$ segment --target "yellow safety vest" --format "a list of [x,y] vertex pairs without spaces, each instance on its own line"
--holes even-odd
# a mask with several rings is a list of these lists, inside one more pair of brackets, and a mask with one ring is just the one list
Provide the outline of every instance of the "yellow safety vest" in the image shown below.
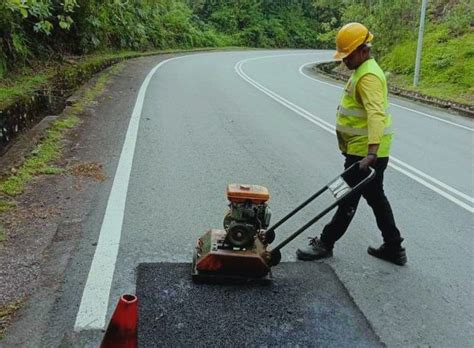
[[385,74],[373,58],[367,60],[363,63],[354,71],[346,85],[344,91],[342,98],[337,110],[336,130],[340,149],[345,154],[355,155],[365,157],[368,152],[368,134],[367,113],[363,106],[356,98],[356,87],[358,82],[361,77],[369,73],[374,75],[382,81],[384,97],[385,117],[385,123],[384,134],[378,149],[378,157],[389,157],[391,142],[393,136],[392,125],[392,118],[387,110],[388,106],[387,85]]

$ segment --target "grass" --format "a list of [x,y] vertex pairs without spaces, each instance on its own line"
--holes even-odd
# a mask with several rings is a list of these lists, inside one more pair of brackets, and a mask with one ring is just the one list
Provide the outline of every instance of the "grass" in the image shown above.
[[5,200],[0,199],[0,214],[8,211],[16,207],[15,203]]
[[415,56],[416,52],[416,38],[405,41],[397,45],[385,56],[381,60],[382,65],[385,70],[391,72],[390,83],[405,89],[420,92],[424,94],[469,105],[474,105],[474,45],[474,32],[470,31],[454,38],[446,25],[431,25],[427,29],[424,39],[422,60],[419,85],[416,89],[412,86],[413,80]]
[[5,333],[7,327],[17,310],[18,310],[23,306],[24,300],[15,300],[17,301],[10,302],[3,306],[0,306],[0,341],[2,340]]
[[23,69],[10,78],[3,78],[0,83],[0,109],[11,103],[17,98],[25,97],[33,94],[36,90],[40,89],[47,84],[47,83],[54,75],[55,67],[44,67],[39,71],[35,71],[34,69],[28,68]]
[[50,163],[58,159],[61,153],[62,146],[61,142],[65,130],[73,127],[79,122],[79,118],[75,115],[71,115],[66,118],[55,121],[47,131],[46,137],[37,145],[30,156],[29,155],[23,164],[14,175],[0,181],[0,191],[11,196],[17,196],[23,192],[26,184],[35,176],[41,174],[62,173],[62,169],[50,165]]
[[123,68],[123,64],[117,64],[104,74],[100,75],[93,87],[86,91],[83,97],[69,109],[68,115],[63,118],[54,121],[47,131],[44,139],[38,144],[19,169],[12,175],[0,181],[0,192],[10,196],[17,196],[24,192],[25,186],[36,176],[42,174],[59,174],[64,172],[64,169],[50,164],[59,159],[61,155],[63,146],[62,141],[67,130],[72,128],[81,121],[78,116],[83,110],[85,106],[89,104],[99,95],[103,93],[109,76]]

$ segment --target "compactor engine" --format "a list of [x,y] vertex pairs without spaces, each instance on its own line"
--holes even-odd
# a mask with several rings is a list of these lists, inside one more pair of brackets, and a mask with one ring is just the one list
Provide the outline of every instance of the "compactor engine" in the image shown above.
[[[254,185],[230,184],[227,188],[227,197],[229,201],[229,210],[224,219],[223,225],[226,232],[226,243],[233,247],[240,248],[250,247],[254,242],[255,238],[259,237],[259,233],[268,228],[270,223],[271,213],[270,209],[266,203],[269,199],[268,189],[262,186]],[[265,243],[270,243],[274,240],[268,240],[268,235]]]

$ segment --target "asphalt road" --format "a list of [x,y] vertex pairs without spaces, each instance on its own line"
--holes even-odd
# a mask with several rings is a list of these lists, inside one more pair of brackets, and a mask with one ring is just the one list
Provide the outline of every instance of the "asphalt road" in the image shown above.
[[[118,133],[125,141],[115,152],[114,163],[118,163],[114,184],[109,183],[100,194],[97,209],[84,224],[84,228],[101,234],[96,250],[79,249],[70,279],[77,273],[82,282],[66,288],[62,301],[75,303],[73,324],[81,337],[93,337],[108,319],[120,293],[135,293],[136,267],[141,263],[168,262],[190,262],[196,238],[210,227],[220,227],[226,208],[225,187],[232,182],[261,184],[269,188],[274,222],[340,172],[343,163],[334,134],[335,110],[341,94],[341,84],[310,73],[310,63],[331,59],[328,51],[291,50],[206,53],[195,54],[163,62],[146,80],[147,88],[129,97],[132,104],[118,113],[132,114],[128,135]],[[409,262],[406,267],[398,267],[372,258],[366,254],[367,245],[380,245],[381,238],[370,210],[363,201],[348,232],[336,245],[333,258],[328,261],[354,301],[382,341],[389,346],[468,347],[474,343],[473,256],[474,137],[472,120],[437,109],[391,97],[395,130],[391,166],[386,173],[386,192],[405,240]],[[332,197],[324,196],[277,231],[277,242],[328,204]],[[283,261],[295,262],[295,249],[308,243],[305,236],[314,236],[331,217],[327,216],[283,250]]]
[[384,347],[366,319],[357,308],[344,287],[338,280],[329,265],[323,264],[287,262],[279,264],[279,268],[273,268],[273,282],[238,284],[192,284],[189,279],[190,263],[163,263],[141,264],[137,271],[137,296],[140,300],[138,331],[138,346],[143,347],[283,347]]

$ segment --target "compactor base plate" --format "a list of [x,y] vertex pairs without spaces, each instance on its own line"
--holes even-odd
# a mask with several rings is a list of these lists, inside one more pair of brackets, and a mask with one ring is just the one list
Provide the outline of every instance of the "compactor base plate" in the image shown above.
[[226,230],[210,229],[199,239],[194,253],[192,267],[192,276],[194,281],[227,282],[246,282],[256,280],[262,280],[267,281],[271,279],[271,274],[270,267],[267,262],[267,253],[266,246],[257,238],[252,246],[246,249],[237,249],[226,246],[224,242],[226,234]]

